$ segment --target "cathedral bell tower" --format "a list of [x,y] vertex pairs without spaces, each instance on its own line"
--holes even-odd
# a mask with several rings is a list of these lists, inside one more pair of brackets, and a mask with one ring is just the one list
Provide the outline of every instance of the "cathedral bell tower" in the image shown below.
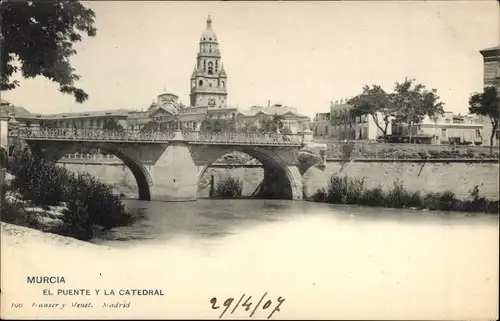
[[227,76],[223,67],[217,37],[212,28],[212,21],[209,15],[207,22],[206,29],[202,34],[200,38],[198,55],[191,79],[190,104],[193,107],[224,108],[227,106]]

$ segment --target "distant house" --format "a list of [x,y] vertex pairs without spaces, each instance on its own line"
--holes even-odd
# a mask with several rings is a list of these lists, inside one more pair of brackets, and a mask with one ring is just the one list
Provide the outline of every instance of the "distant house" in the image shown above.
[[330,121],[330,112],[326,112],[328,113],[317,113],[314,118],[311,124],[311,130],[313,131],[313,135],[316,137],[331,137],[332,133]]
[[[426,116],[420,124],[416,124],[412,126],[412,137],[428,138],[430,143],[439,145],[444,144],[483,144],[485,137],[483,131],[483,124],[481,118],[475,115],[462,115],[451,112],[445,112],[443,116],[430,117]],[[398,126],[398,130],[395,129],[394,132],[401,136],[405,137],[409,136],[407,124]]]
[[[352,113],[353,106],[342,101],[332,102],[330,106],[330,116],[331,132],[330,137],[341,140],[375,140],[383,135],[382,131],[376,124],[372,116],[367,114],[366,115],[356,116]],[[385,124],[382,119],[381,114],[379,118],[379,126],[385,129]],[[390,135],[391,133],[392,124],[389,122],[387,129],[387,134]]]
[[276,104],[272,105],[268,104],[268,106],[253,106],[248,110],[239,110],[238,117],[238,121],[253,125],[260,128],[264,120],[270,120],[275,116],[279,116],[283,124],[283,128],[287,128],[294,134],[300,133],[309,128],[310,118],[307,116],[303,115],[298,112],[296,107],[285,106],[281,104]]

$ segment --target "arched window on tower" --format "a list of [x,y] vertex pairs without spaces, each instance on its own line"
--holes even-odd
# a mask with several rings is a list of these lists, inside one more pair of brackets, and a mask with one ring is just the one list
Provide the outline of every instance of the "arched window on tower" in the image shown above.
[[212,52],[212,46],[210,44],[209,48],[209,52]]
[[222,88],[225,88],[225,83],[226,82],[222,81]]
[[208,74],[213,74],[213,63],[210,61],[208,64]]
[[215,72],[218,72],[218,62],[216,59],[215,66]]
[[206,60],[203,60],[203,71],[206,72]]
[[201,80],[199,80],[199,86],[201,87],[203,85],[203,81]]

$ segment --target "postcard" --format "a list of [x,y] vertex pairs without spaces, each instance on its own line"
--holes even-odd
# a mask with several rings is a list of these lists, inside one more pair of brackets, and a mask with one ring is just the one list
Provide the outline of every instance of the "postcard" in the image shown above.
[[499,158],[500,22],[498,1],[53,1],[49,2],[6,0],[1,2],[0,57],[0,120],[1,318],[6,319],[303,319],[498,320],[499,246]]

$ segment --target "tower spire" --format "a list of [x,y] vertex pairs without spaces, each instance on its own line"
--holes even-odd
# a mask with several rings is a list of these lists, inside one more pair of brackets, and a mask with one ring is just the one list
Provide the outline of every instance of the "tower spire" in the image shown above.
[[211,19],[210,15],[209,13],[207,20],[207,29],[211,29],[212,20]]
[[197,70],[197,67],[195,63],[192,75],[192,79],[195,79]]

